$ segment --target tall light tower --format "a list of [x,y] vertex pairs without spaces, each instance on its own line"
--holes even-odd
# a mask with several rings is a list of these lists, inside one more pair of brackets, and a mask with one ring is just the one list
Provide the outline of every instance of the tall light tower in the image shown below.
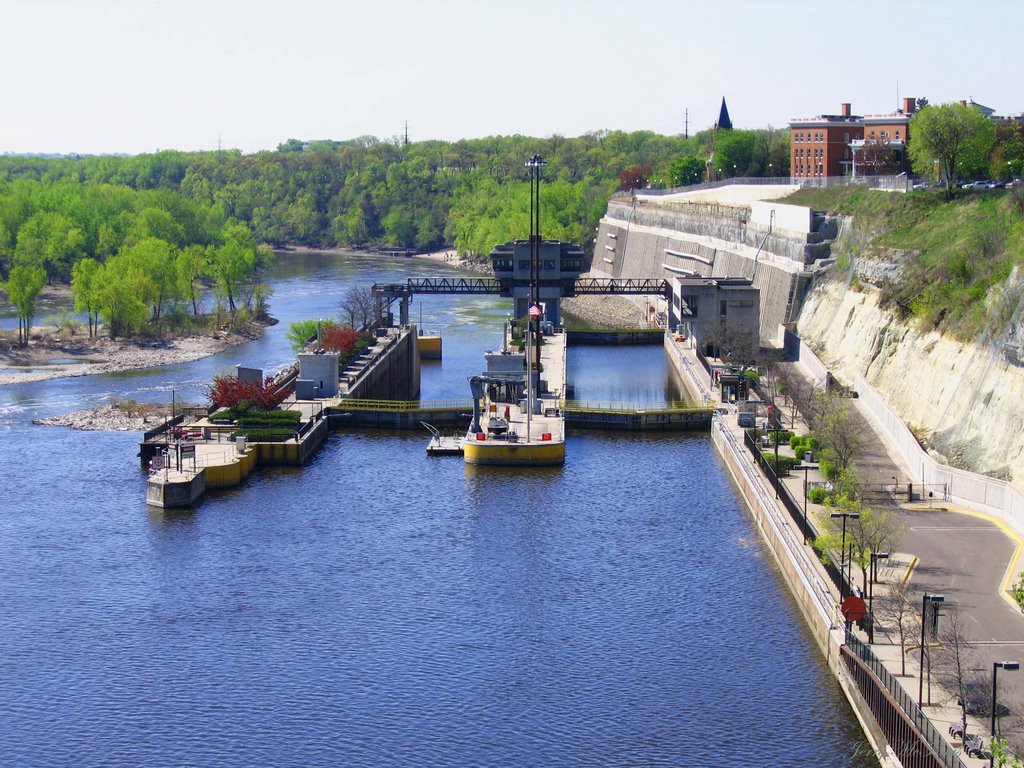
[[[527,318],[527,438],[529,442],[532,416],[534,408],[534,394],[532,381],[534,364],[534,335],[539,325],[540,310],[539,305],[539,260],[541,240],[540,229],[540,206],[539,197],[541,168],[548,165],[537,152],[523,164],[530,170],[530,280]],[[537,349],[539,363],[539,345]]]

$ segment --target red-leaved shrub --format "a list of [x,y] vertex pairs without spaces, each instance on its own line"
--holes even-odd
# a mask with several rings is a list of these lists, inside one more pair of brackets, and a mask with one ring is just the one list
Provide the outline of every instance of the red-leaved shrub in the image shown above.
[[278,387],[269,377],[262,383],[257,382],[251,383],[244,382],[236,377],[226,376],[215,376],[213,382],[209,387],[208,396],[212,404],[219,408],[235,406],[244,401],[248,401],[256,408],[264,410],[271,410],[279,406],[293,391],[293,387]]

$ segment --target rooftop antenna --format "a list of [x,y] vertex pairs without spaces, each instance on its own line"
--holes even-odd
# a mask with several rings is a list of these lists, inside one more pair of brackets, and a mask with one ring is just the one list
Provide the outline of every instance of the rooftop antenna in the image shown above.
[[684,138],[688,140],[688,109],[685,110],[684,125]]
[[540,238],[540,209],[539,196],[541,168],[548,164],[538,152],[524,163],[525,167],[530,169],[531,177],[530,192],[530,282],[527,318],[527,428],[526,441],[530,441],[531,419],[534,408],[534,395],[532,382],[533,370],[533,347],[534,325],[539,322],[538,285]]

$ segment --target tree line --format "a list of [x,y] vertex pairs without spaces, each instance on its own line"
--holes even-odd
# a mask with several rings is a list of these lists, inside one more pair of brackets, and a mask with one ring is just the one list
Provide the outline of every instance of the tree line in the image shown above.
[[87,314],[90,335],[95,334],[101,318],[111,336],[184,327],[201,321],[200,293],[210,286],[234,321],[242,309],[246,315],[265,312],[269,292],[263,277],[274,256],[268,245],[258,245],[249,225],[224,215],[217,207],[190,200],[174,189],[134,189],[129,186],[62,178],[0,180],[0,286],[19,314],[19,343],[27,343],[37,299],[46,283],[71,285],[77,311]]
[[[465,252],[489,251],[498,242],[522,235],[528,177],[523,160],[538,152],[545,158],[542,232],[586,245],[609,196],[618,187],[623,171],[638,166],[652,169],[643,185],[664,186],[676,183],[669,169],[680,156],[707,156],[713,139],[709,130],[688,138],[646,132],[594,131],[575,138],[556,136],[540,139],[518,135],[456,141],[425,141],[406,144],[366,137],[340,142],[283,142],[276,151],[244,155],[236,151],[186,153],[171,151],[128,157],[41,158],[0,156],[0,181],[32,180],[51,188],[107,187],[161,195],[178,194],[177,214],[192,208],[249,224],[257,241],[273,245],[298,244],[316,247],[383,245],[425,250],[452,244]],[[717,152],[730,166],[738,164],[740,175],[761,175],[769,170],[769,144],[776,173],[788,172],[788,139],[784,131],[719,131]],[[107,248],[112,231],[100,239],[97,224],[86,230],[86,242],[69,244],[65,250]],[[0,232],[0,271],[4,252],[12,249],[20,222],[16,219]]]

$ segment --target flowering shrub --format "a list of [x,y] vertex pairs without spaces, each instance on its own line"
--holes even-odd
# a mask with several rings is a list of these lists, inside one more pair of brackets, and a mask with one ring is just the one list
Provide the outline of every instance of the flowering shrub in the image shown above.
[[293,387],[278,387],[269,377],[262,383],[256,382],[250,383],[242,381],[236,377],[226,376],[215,376],[213,383],[209,386],[208,397],[212,404],[219,408],[231,407],[247,402],[257,409],[270,410],[278,407],[293,391]]
[[321,343],[324,349],[339,352],[342,360],[351,355],[361,337],[359,333],[353,329],[334,325],[330,325],[321,330]]

